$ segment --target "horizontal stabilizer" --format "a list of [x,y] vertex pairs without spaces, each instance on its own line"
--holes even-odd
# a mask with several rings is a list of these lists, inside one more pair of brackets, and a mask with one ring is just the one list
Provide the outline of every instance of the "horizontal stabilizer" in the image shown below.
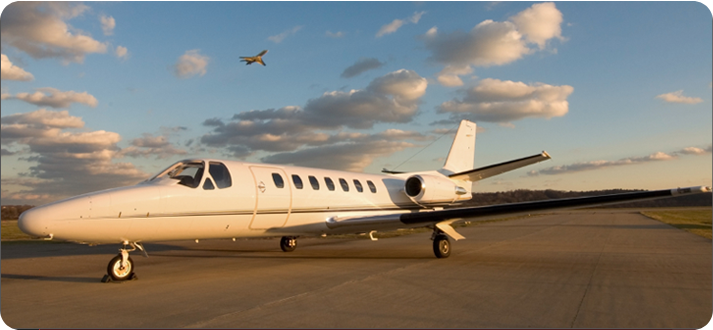
[[542,153],[535,155],[514,160],[492,165],[470,170],[449,175],[449,178],[456,180],[462,180],[475,182],[481,180],[497,175],[546,160],[551,158],[547,152],[543,151]]

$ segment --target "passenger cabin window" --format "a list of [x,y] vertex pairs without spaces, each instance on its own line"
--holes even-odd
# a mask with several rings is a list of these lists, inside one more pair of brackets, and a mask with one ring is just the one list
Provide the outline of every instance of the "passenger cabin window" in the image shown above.
[[232,184],[231,176],[227,168],[224,164],[217,162],[209,162],[209,172],[215,183],[219,189],[230,187]]
[[335,190],[335,186],[334,183],[331,178],[325,177],[324,179],[326,184],[329,191],[333,191]]
[[277,173],[272,173],[272,177],[275,185],[277,188],[284,188],[284,183],[283,179],[281,175]]
[[203,185],[203,189],[206,190],[213,190],[215,189],[211,179],[209,178],[207,178],[204,183]]
[[345,179],[341,178],[339,180],[341,186],[343,190],[343,191],[347,192],[349,191],[349,187],[347,181]]
[[320,186],[318,181],[315,176],[310,176],[308,177],[311,185],[314,190],[319,190]]
[[368,180],[366,181],[369,188],[372,193],[376,193],[377,191],[376,187],[372,181]]
[[353,181],[358,192],[363,192],[363,187],[360,182],[361,181],[359,181],[355,179]]
[[298,175],[292,175],[293,182],[295,186],[296,189],[303,189],[303,183],[301,179]]

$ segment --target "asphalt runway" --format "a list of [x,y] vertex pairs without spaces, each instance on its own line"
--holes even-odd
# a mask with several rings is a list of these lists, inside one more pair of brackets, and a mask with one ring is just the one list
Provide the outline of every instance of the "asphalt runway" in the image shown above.
[[454,242],[451,258],[435,259],[428,232],[374,241],[359,239],[301,239],[295,252],[282,253],[277,239],[225,241],[186,241],[146,245],[150,258],[132,254],[139,280],[121,283],[100,283],[108,262],[116,253],[119,245],[91,247],[72,244],[2,244],[0,311],[3,321],[12,328],[413,328],[701,328],[710,321],[713,309],[712,242],[632,212],[585,211],[541,216],[484,224],[458,229],[467,239]]

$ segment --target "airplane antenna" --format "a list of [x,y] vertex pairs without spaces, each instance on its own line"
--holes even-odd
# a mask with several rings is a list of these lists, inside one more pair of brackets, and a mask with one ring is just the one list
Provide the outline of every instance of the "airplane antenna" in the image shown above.
[[444,136],[449,134],[459,127],[459,123],[455,126],[454,126],[444,133],[442,134],[437,138],[429,144],[396,166],[391,171],[395,170],[402,165],[407,162],[426,149],[436,142],[441,138]]

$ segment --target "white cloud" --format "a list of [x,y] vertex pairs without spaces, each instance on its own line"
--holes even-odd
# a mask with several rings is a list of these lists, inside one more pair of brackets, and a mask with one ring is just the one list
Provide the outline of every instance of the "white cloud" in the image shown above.
[[200,54],[200,49],[195,49],[186,51],[183,55],[179,57],[178,62],[174,66],[174,73],[177,77],[182,78],[188,78],[197,75],[203,76],[207,71],[206,69],[209,61],[209,57]]
[[35,93],[19,93],[13,96],[7,94],[3,95],[3,100],[10,99],[15,99],[39,106],[47,106],[55,108],[68,108],[73,103],[79,103],[87,105],[91,107],[96,107],[98,104],[97,98],[86,92],[79,93],[74,91],[68,91],[64,92],[54,88],[46,87],[44,88],[38,88]]
[[642,157],[629,157],[614,161],[601,160],[585,162],[580,162],[567,165],[559,165],[540,170],[535,170],[528,172],[528,176],[549,175],[554,175],[593,170],[611,167],[638,164],[652,162],[674,160],[680,155],[705,155],[711,153],[713,146],[710,145],[704,149],[695,147],[688,147],[669,154],[662,152],[658,152]]
[[[237,114],[228,123],[216,118],[208,119],[202,124],[213,128],[213,132],[202,137],[201,142],[209,147],[224,147],[236,157],[243,157],[259,150],[282,153],[265,158],[265,161],[306,165],[309,157],[321,153],[325,150],[331,150],[336,153],[329,158],[332,164],[327,164],[324,160],[319,167],[334,166],[344,169],[358,169],[369,163],[376,157],[400,150],[411,145],[401,140],[417,140],[427,138],[419,133],[399,131],[394,129],[371,135],[359,133],[329,132],[346,128],[367,129],[378,123],[400,123],[410,121],[416,113],[420,99],[426,92],[427,80],[412,71],[402,69],[374,79],[364,90],[340,91],[327,92],[317,98],[309,100],[304,107],[288,106],[278,109],[254,110]],[[374,152],[367,152],[363,155],[349,156],[346,151],[350,148],[365,148],[369,146],[374,147]]]
[[185,155],[189,153],[185,150],[176,147],[171,143],[169,141],[167,135],[153,136],[152,134],[144,133],[142,138],[137,138],[132,140],[129,147],[122,149],[121,154],[130,157],[154,157],[157,159],[169,158],[178,155]]
[[103,16],[100,16],[100,21],[104,35],[108,36],[113,35],[113,31],[116,25],[114,17],[108,16],[101,15]]
[[381,67],[385,64],[374,58],[366,58],[362,57],[356,62],[352,65],[348,67],[342,72],[341,77],[346,78],[350,78],[358,75],[366,71],[376,69]]
[[656,96],[656,98],[662,99],[666,102],[671,103],[694,104],[703,102],[702,98],[696,97],[691,97],[683,96],[683,89],[675,92],[667,93]]
[[529,42],[536,43],[540,49],[544,49],[547,41],[553,38],[557,38],[562,41],[565,39],[561,36],[561,24],[563,20],[563,15],[555,6],[552,2],[536,4],[509,19],[517,26],[517,30],[524,35]]
[[405,24],[409,23],[417,24],[420,18],[427,12],[423,11],[421,12],[415,12],[411,17],[404,19],[394,19],[392,22],[382,26],[377,33],[376,36],[378,38],[388,34],[394,33]]
[[13,65],[9,58],[5,54],[1,54],[0,73],[0,80],[8,80],[29,81],[33,80],[34,76],[30,73],[17,66]]
[[129,55],[128,53],[128,49],[125,47],[121,46],[117,46],[115,51],[115,55],[120,59],[127,59]]
[[[38,202],[46,202],[87,192],[136,183],[149,176],[129,163],[115,163],[114,159],[121,157],[121,151],[117,144],[121,139],[119,134],[102,130],[74,132],[68,130],[84,128],[84,122],[78,117],[70,116],[68,111],[53,111],[42,109],[32,112],[1,117],[2,147],[16,146],[29,148],[30,156],[23,159],[34,164],[28,167],[28,172],[19,174],[24,178],[23,185],[27,190],[11,193],[3,196],[3,202],[12,195],[41,196]],[[3,178],[3,184],[9,181]]]
[[480,81],[478,85],[468,90],[466,96],[462,99],[455,99],[442,103],[437,110],[441,113],[450,113],[452,118],[469,118],[478,121],[505,123],[529,117],[535,117],[548,118],[564,116],[568,111],[567,97],[574,91],[573,87],[567,85],[555,86],[542,83],[537,83],[529,85],[522,82],[506,81],[488,78]]
[[273,42],[275,43],[279,43],[283,41],[286,37],[296,34],[297,32],[303,28],[303,26],[296,26],[291,29],[284,31],[280,34],[268,37],[268,40]]
[[328,30],[327,32],[326,30],[326,36],[333,38],[341,38],[345,36],[347,34],[344,32],[340,31],[334,32],[334,33]]
[[437,74],[437,81],[444,86],[451,87],[458,86],[462,86],[463,82],[459,76],[462,75],[470,74],[473,72],[472,68],[468,65],[463,66],[447,65],[444,69]]
[[704,149],[703,148],[693,147],[687,147],[680,150],[674,153],[674,154],[695,155],[701,155],[708,154],[712,152],[713,146],[710,145]]
[[[459,31],[440,33],[436,27],[429,29],[421,38],[425,46],[431,53],[429,60],[449,66],[463,69],[472,66],[481,67],[498,66],[511,63],[533,53],[538,49],[529,48],[529,44],[537,44],[540,50],[544,49],[548,40],[555,38],[564,41],[560,27],[562,20],[562,15],[553,3],[536,4],[512,17],[510,21],[497,22],[492,20],[482,21],[469,31]],[[446,86],[459,86],[463,83],[458,76],[461,74],[439,74],[438,80]],[[473,71],[462,70],[468,74]]]
[[106,53],[108,44],[97,41],[90,36],[68,25],[65,21],[80,15],[90,8],[85,5],[69,2],[13,2],[3,10],[3,17],[0,23],[0,33],[3,44],[14,47],[28,54],[34,58],[61,58],[65,64],[72,62],[81,63],[87,53]]

